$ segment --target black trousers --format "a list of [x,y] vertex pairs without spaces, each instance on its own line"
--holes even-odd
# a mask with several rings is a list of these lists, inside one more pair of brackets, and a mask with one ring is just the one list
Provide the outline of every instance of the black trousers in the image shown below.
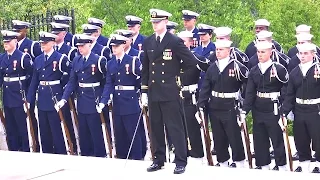
[[275,116],[273,112],[267,113],[263,113],[254,109],[252,110],[253,124],[253,137],[255,156],[256,162],[256,166],[262,166],[270,164],[271,162],[270,151],[269,153],[270,142],[269,138],[270,138],[274,151],[275,158],[275,162],[277,166],[281,166],[286,164],[286,155],[283,136],[283,133],[278,123],[280,117],[279,115]]
[[220,162],[224,162],[230,159],[230,155],[228,150],[229,144],[230,144],[232,151],[232,157],[233,161],[241,161],[245,159],[244,149],[241,136],[240,128],[237,122],[236,111],[233,109],[228,111],[213,110],[209,110],[209,115],[211,123],[212,130],[214,137],[214,142],[217,155],[217,161]]
[[316,153],[316,160],[320,162],[320,117],[318,113],[318,112],[305,113],[299,112],[294,112],[295,116],[295,118],[293,122],[293,131],[296,149],[297,149],[299,156],[299,161],[311,160],[312,157],[311,153],[310,144],[312,140],[313,147]]
[[165,101],[163,102],[150,102],[149,105],[151,130],[152,140],[154,151],[154,163],[163,164],[166,159],[166,148],[164,132],[164,123],[167,128],[170,135],[170,137],[175,148],[175,162],[177,166],[187,166],[187,147],[185,131],[182,116],[181,105],[179,101]]
[[188,133],[191,146],[191,150],[188,151],[189,156],[196,158],[200,158],[204,156],[202,140],[201,137],[200,126],[196,118],[195,117],[197,110],[196,106],[192,104],[191,100],[185,99],[184,104],[184,109],[186,118],[187,126]]

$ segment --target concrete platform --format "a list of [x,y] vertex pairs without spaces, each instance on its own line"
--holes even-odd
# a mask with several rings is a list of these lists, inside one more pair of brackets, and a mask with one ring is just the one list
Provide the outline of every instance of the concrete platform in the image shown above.
[[76,156],[46,154],[34,153],[18,152],[0,151],[0,180],[29,180],[33,179],[40,180],[62,180],[66,179],[70,180],[95,179],[95,180],[116,178],[117,180],[128,179],[173,179],[177,180],[182,179],[200,178],[204,177],[212,179],[229,179],[234,178],[238,179],[255,180],[258,178],[279,179],[319,179],[320,175],[308,173],[300,173],[288,172],[266,171],[243,168],[233,169],[234,168],[211,167],[198,160],[190,160],[185,173],[180,175],[173,174],[174,164],[170,163],[166,164],[164,169],[154,172],[146,172],[146,168],[151,164],[151,161],[124,160],[120,159],[103,158]]

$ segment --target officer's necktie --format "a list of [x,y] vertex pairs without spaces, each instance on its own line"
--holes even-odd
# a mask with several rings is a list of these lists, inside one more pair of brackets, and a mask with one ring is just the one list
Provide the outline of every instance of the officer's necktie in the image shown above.
[[12,55],[8,55],[8,59],[9,61]]
[[48,55],[45,55],[45,61],[49,60],[48,59]]
[[59,50],[59,46],[55,46],[55,51],[58,51]]
[[205,52],[205,51],[207,48],[208,47],[203,47],[203,51],[201,52]]
[[87,59],[84,57],[83,56],[83,60],[82,64],[84,65]]
[[117,63],[119,67],[120,66],[121,60],[119,59],[117,59]]
[[161,44],[160,43],[160,36],[157,36],[156,39],[157,45]]

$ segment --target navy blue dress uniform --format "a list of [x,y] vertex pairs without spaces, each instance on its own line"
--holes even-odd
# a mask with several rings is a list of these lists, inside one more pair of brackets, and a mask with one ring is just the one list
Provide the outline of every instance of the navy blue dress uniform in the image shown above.
[[[59,23],[65,24],[69,25],[70,23],[71,20],[72,22],[72,17],[70,17],[62,15],[55,15],[54,17],[53,15],[54,22]],[[64,39],[67,45],[70,46],[75,47],[76,40],[74,35],[72,33],[68,32],[67,33]]]
[[[192,50],[195,54],[198,54],[207,58],[208,58],[210,54],[212,54],[215,50],[215,46],[214,44],[210,39],[207,45],[202,44],[204,43],[202,42],[199,43],[201,44]],[[198,34],[199,36],[209,34],[211,37],[212,33],[213,35],[214,27],[209,25],[203,24],[199,24],[198,26],[199,30]],[[199,81],[198,85],[200,90],[201,89],[203,80],[203,78],[205,74],[204,72],[201,72]]]
[[[38,90],[38,96],[37,103],[41,142],[42,148],[42,152],[47,153],[64,154],[68,154],[65,146],[65,142],[60,122],[61,122],[60,118],[54,106],[56,102],[54,102],[53,97],[56,97],[58,101],[61,99],[63,91],[63,87],[60,81],[64,72],[69,72],[71,68],[70,63],[67,57],[59,53],[53,49],[49,52],[45,52],[41,55],[36,58],[34,64],[34,69],[32,79],[27,97],[27,102],[34,103],[36,99],[36,93]],[[56,35],[46,32],[39,32],[40,39],[39,42],[44,43],[51,42],[55,42]]]
[[[0,84],[3,89],[3,98],[2,102],[4,107],[4,111],[6,120],[5,127],[7,135],[7,139],[8,147],[10,151],[30,151],[28,136],[27,124],[26,117],[27,117],[23,107],[23,100],[24,96],[21,91],[27,91],[28,86],[26,81],[28,74],[32,73],[32,69],[33,67],[31,57],[27,54],[16,49],[11,52],[5,52],[2,56],[0,60]],[[9,42],[18,37],[19,33],[5,30],[1,31],[3,38],[4,43]]]
[[[319,82],[320,74],[320,67],[319,62],[305,58],[303,63],[301,63],[290,72],[289,80],[287,88],[287,93],[282,108],[284,116],[287,116],[292,109],[295,116],[293,123],[293,132],[296,148],[298,152],[300,164],[294,172],[309,172],[309,167],[311,159],[312,159],[310,146],[311,140],[316,154],[316,163],[312,173],[320,173],[320,137],[320,121],[319,108],[320,86]],[[306,43],[298,46],[299,52],[305,53],[308,52],[316,53],[315,45],[310,43]]]
[[[109,60],[112,58],[112,54],[110,48],[108,46],[104,46],[98,43],[96,39],[95,39],[93,43],[92,42],[92,47],[91,51],[95,54],[105,57],[108,61]],[[100,27],[95,25],[89,24],[84,24],[82,25],[83,33],[89,35],[91,35],[92,37],[93,34],[98,32],[98,30]]]
[[[182,19],[185,21],[189,21],[194,19],[197,20],[197,19],[200,15],[198,13],[188,10],[182,10]],[[199,33],[198,35],[199,30],[195,25],[194,28],[191,30],[193,31],[189,30],[193,33],[193,46],[192,44],[191,49],[193,49],[197,47],[201,44],[200,42],[200,38]]]
[[[243,161],[245,157],[240,131],[240,128],[237,122],[237,117],[235,108],[240,89],[247,79],[248,69],[242,64],[236,60],[232,59],[228,55],[226,58],[218,60],[209,67],[206,73],[200,93],[198,101],[198,107],[202,110],[208,111],[211,124],[217,158],[218,166],[228,166],[228,161],[230,157],[228,149],[230,143],[232,151],[232,158],[235,163],[232,163],[231,167],[243,166]],[[221,40],[215,42],[217,48],[230,48],[232,42],[227,40]]]
[[[140,18],[136,16],[129,15],[125,17],[128,29],[130,30],[133,26],[134,27],[138,25],[141,26],[141,24],[143,20],[143,19]],[[133,36],[132,48],[133,47],[135,49],[140,50],[138,51],[142,50],[142,45],[144,41],[145,38],[147,38],[143,35],[139,33],[138,33]]]
[[[177,84],[177,78],[180,74],[181,64],[181,59],[184,59],[184,71],[195,66],[196,66],[197,60],[184,44],[182,39],[165,31],[160,34],[155,33],[144,40],[143,50],[145,53],[143,62],[142,73],[142,81],[141,90],[142,94],[141,99],[144,106],[149,105],[152,141],[154,148],[154,158],[153,163],[147,170],[148,172],[159,170],[164,164],[166,158],[165,155],[166,149],[164,131],[164,123],[167,128],[175,148],[175,162],[176,166],[174,173],[179,174],[184,172],[187,164],[187,148],[186,135],[184,126],[184,122],[182,118],[182,106],[179,95],[180,88]],[[151,19],[152,22],[158,22],[163,20],[167,21],[171,14],[165,11],[156,9],[150,9]]]
[[[147,150],[147,144],[146,139],[144,126],[143,117],[141,117],[139,131],[140,134],[142,147],[143,157],[145,157]],[[130,56],[133,57],[135,57],[139,59],[143,58],[143,54],[142,50],[140,51],[137,50],[132,47],[130,44],[129,49],[125,50],[125,53]],[[120,29],[121,30],[116,30],[116,33],[120,35],[128,38],[126,43],[130,43],[130,38],[134,37],[133,36],[133,31],[128,30],[124,30]],[[138,93],[140,93],[140,87],[138,90]],[[139,61],[140,63],[142,62],[140,61]]]
[[108,42],[110,40],[106,37],[102,35],[101,34],[101,30],[105,24],[106,23],[102,20],[95,18],[88,18],[88,24],[90,24],[100,27],[100,34],[98,38],[97,37],[97,42],[103,46],[108,46]]
[[[281,128],[278,123],[280,117],[279,108],[280,104],[282,104],[285,94],[285,89],[284,87],[288,81],[289,75],[285,67],[281,64],[270,59],[267,61],[254,66],[250,71],[246,88],[246,93],[243,108],[243,114],[247,114],[252,109],[253,125],[253,136],[256,165],[258,169],[262,169],[262,166],[268,167],[271,162],[269,150],[269,139],[270,137],[274,150],[276,166],[272,169],[277,170],[286,170],[286,155],[283,136]],[[257,50],[263,50],[272,49],[272,43],[268,42],[260,42],[256,44]]]
[[[54,46],[54,50],[58,52],[67,56],[69,61],[73,60],[77,53],[77,49],[74,47],[68,46],[65,41],[59,42],[58,43],[56,38],[56,45]],[[67,105],[63,107],[64,117],[66,121],[67,126],[70,133],[71,138],[73,145],[74,151],[72,152],[77,152],[77,146],[72,119],[69,103]],[[56,23],[52,22],[51,25],[52,26],[51,33],[56,34],[56,35],[62,32],[67,32],[68,30],[69,25],[60,23]],[[60,83],[64,89],[68,81],[70,76],[68,72],[64,72]]]
[[[143,159],[145,154],[143,154],[142,147],[142,140],[140,131],[135,132],[136,127],[141,128],[139,121],[141,110],[139,104],[139,96],[136,92],[139,90],[141,81],[139,77],[141,76],[141,69],[142,67],[139,59],[128,55],[123,52],[122,57],[118,57],[114,56],[107,64],[106,84],[103,93],[101,102],[106,105],[112,93],[113,95],[113,104],[114,122],[116,145],[117,158],[126,159],[132,139],[135,138],[133,142],[131,152],[130,150],[129,158],[139,160]],[[125,44],[128,39],[129,38],[116,34],[110,36],[111,40],[109,45],[113,46],[117,46],[121,44]]]
[[[30,55],[33,61],[34,61],[36,57],[40,55],[42,52],[39,42],[33,41],[26,37],[21,37],[24,39],[19,40],[17,44],[17,48],[21,51]],[[36,148],[38,152],[40,150],[38,136],[37,137],[38,132],[38,128],[34,111],[35,105],[36,104],[31,104],[30,107],[30,113],[34,129],[36,136]],[[13,27],[14,31],[22,33],[21,32],[22,30],[27,29],[31,27],[31,24],[27,22],[16,20],[12,20]],[[27,81],[28,87],[31,82],[32,74],[28,77]]]
[[[106,71],[105,67],[106,63],[106,59],[91,52],[87,55],[80,55],[75,57],[72,63],[72,69],[70,73],[70,78],[62,97],[62,100],[58,102],[58,107],[62,108],[74,91],[76,92],[77,100],[77,105],[79,128],[79,132],[81,155],[86,156],[106,157],[106,152],[103,135],[101,127],[101,120],[96,108],[96,106],[100,101],[103,89],[103,86],[101,86],[101,82]],[[77,41],[77,46],[85,45],[88,43],[92,43],[94,38],[90,36],[82,34],[78,34],[80,35],[76,35]]]

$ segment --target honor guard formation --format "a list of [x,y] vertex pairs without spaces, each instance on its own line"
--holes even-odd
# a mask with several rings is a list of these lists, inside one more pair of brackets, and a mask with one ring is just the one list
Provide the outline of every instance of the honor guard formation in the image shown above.
[[[9,151],[19,151],[143,160],[147,157],[152,159],[152,163],[147,172],[159,171],[170,159],[170,152],[174,152],[175,174],[185,173],[188,157],[199,159],[205,158],[210,166],[237,168],[246,167],[267,170],[320,173],[320,79],[319,48],[312,42],[311,25],[299,25],[296,29],[297,44],[285,54],[280,44],[273,39],[273,32],[269,31],[271,24],[266,18],[255,21],[255,38],[247,47],[244,52],[234,46],[231,37],[232,31],[231,27],[216,27],[206,24],[197,24],[200,14],[189,10],[182,10],[183,31],[177,32],[178,23],[170,21],[171,13],[158,9],[150,9],[150,21],[155,32],[147,37],[140,34],[143,19],[131,15],[125,16],[127,28],[115,30],[108,38],[101,35],[101,31],[106,22],[96,18],[89,18],[87,24],[82,25],[82,33],[73,35],[68,31],[71,17],[59,15],[54,16],[50,32],[39,32],[39,41],[34,41],[25,36],[32,24],[17,20],[12,20],[12,29],[1,31],[5,52],[0,57],[0,82],[3,90],[1,119],[6,131],[6,139]],[[291,152],[287,129],[287,115],[293,122],[293,131],[294,141],[297,152]],[[247,114],[252,113],[253,123],[253,150],[250,149],[250,140],[246,123]],[[299,165],[293,168],[292,160],[299,160]],[[213,164],[213,155],[216,155],[217,163]],[[272,159],[275,159],[275,167],[270,165]]]

